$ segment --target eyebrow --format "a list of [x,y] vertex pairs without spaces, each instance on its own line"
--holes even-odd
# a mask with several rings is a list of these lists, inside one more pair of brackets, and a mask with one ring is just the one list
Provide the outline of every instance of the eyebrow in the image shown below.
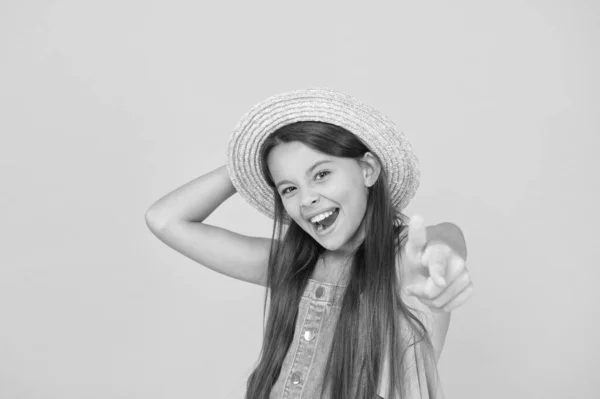
[[[305,173],[305,175],[309,175],[316,167],[324,163],[333,162],[330,160],[320,160],[322,161],[318,161],[311,166]],[[283,180],[276,184],[276,185],[277,190],[281,184],[288,183],[293,184],[291,181],[287,180]]]

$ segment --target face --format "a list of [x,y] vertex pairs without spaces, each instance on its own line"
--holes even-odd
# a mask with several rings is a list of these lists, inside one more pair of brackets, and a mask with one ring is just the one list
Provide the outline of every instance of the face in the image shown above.
[[[363,239],[362,223],[367,205],[368,190],[375,182],[379,173],[379,165],[371,153],[366,153],[360,161],[355,159],[335,157],[318,152],[299,142],[291,142],[278,145],[271,150],[267,159],[267,163],[278,193],[289,216],[321,245],[328,250],[344,252],[353,250]],[[323,221],[323,225],[328,224],[330,220],[334,220],[332,224],[323,229],[314,223],[314,216],[334,211],[329,219]]]

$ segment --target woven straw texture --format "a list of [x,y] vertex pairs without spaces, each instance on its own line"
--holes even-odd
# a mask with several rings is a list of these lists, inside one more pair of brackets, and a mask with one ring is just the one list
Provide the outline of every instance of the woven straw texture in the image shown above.
[[420,172],[419,163],[406,136],[396,129],[394,122],[375,109],[351,96],[331,88],[316,87],[307,89],[290,91],[272,96],[258,103],[245,113],[231,134],[228,147],[227,166],[232,183],[242,197],[253,207],[270,218],[274,219],[274,193],[262,176],[259,157],[260,147],[268,135],[284,125],[301,121],[319,121],[338,125],[350,131],[362,140],[370,150],[379,156],[389,179],[391,199],[394,206],[400,210],[406,207],[417,191],[420,180]]

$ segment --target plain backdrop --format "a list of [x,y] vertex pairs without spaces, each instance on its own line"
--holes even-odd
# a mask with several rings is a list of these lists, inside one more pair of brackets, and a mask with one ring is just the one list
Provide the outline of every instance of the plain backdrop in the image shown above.
[[[261,347],[264,288],[217,274],[162,244],[145,226],[145,211],[158,198],[200,175],[225,164],[228,136],[242,115],[259,100],[287,90],[325,85],[348,93],[388,114],[409,138],[422,166],[421,186],[405,214],[421,214],[428,225],[450,220],[463,229],[469,250],[468,265],[476,290],[467,304],[455,311],[439,367],[448,399],[600,398],[600,337],[598,237],[600,92],[600,4],[592,1],[326,2],[209,2],[109,0],[100,2],[60,1],[1,1],[0,6],[0,213],[0,399],[242,398]],[[271,223],[235,194],[206,221],[247,235],[271,235]]]

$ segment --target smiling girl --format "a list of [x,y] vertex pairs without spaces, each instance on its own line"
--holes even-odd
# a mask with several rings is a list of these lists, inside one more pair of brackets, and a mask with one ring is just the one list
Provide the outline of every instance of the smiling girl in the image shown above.
[[[247,383],[246,399],[282,398],[443,398],[436,364],[443,347],[452,311],[466,301],[473,289],[466,266],[466,247],[461,230],[449,222],[425,228],[418,217],[408,218],[401,212],[414,196],[419,184],[419,164],[406,138],[391,121],[376,110],[346,94],[331,89],[315,88],[274,95],[254,106],[243,117],[230,137],[227,165],[198,178],[159,199],[145,214],[149,229],[166,244],[208,268],[231,277],[266,287],[265,310],[269,308],[260,358]],[[262,213],[274,220],[272,238],[248,237],[202,222],[222,203],[236,192]]]

